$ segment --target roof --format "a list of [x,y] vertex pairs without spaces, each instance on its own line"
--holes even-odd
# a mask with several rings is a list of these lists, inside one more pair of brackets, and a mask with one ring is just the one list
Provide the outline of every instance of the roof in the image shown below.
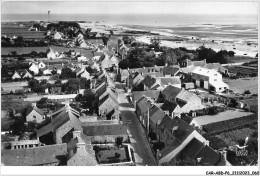
[[190,142],[190,143],[180,152],[187,156],[196,160],[199,158],[201,159],[198,165],[211,166],[217,165],[220,159],[220,154],[214,150],[210,147],[206,145],[205,145],[197,139],[195,138],[193,138]]
[[175,97],[177,98],[186,102],[187,102],[191,99],[195,97],[193,96],[196,96],[196,94],[188,91],[186,90],[181,90],[177,96]]
[[153,105],[149,110],[149,117],[151,121],[155,124],[157,124],[158,120],[160,123],[165,115],[164,111],[155,105]]
[[27,107],[26,117],[28,114],[29,114],[34,110],[38,113],[43,116],[44,114],[44,112],[38,108],[34,106],[31,106]]
[[80,127],[81,125],[81,123],[79,119],[78,120],[79,115],[78,112],[70,107],[66,107],[65,109],[64,107],[57,111],[52,114],[52,119],[51,123],[41,128],[36,131],[37,135],[37,137],[40,137],[50,132],[54,132],[55,131],[59,128],[64,124],[70,120],[74,127]]
[[151,103],[148,98],[144,96],[145,97],[143,97],[137,101],[136,106],[138,106],[142,113],[146,112],[151,105]]
[[163,66],[156,66],[154,67],[149,67],[135,68],[129,69],[129,73],[131,74],[135,72],[144,73],[142,74],[147,73],[161,72],[159,71],[165,67]]
[[165,100],[165,101],[161,107],[162,110],[165,111],[169,111],[171,114],[174,110],[178,105],[177,103],[168,101],[169,100]]
[[192,67],[188,67],[180,68],[180,71],[184,73],[191,73],[198,67],[193,66]]
[[129,76],[129,73],[127,69],[120,69],[120,73],[121,77],[125,76]]
[[98,136],[115,135],[127,135],[127,126],[122,124],[114,124],[110,125],[104,125],[98,126],[100,125],[90,126],[82,126],[83,132],[85,135],[90,136]]
[[163,74],[166,75],[170,75],[168,74],[173,75],[174,75],[178,73],[180,70],[181,69],[177,67],[167,66],[168,67],[164,67],[162,70]]
[[177,97],[177,96],[181,91],[181,89],[170,85],[166,87],[162,92],[162,93],[164,97],[168,97],[172,96],[173,97]]
[[193,65],[196,66],[200,66],[201,67],[205,65],[206,64],[206,60],[202,60],[200,61],[193,61]]
[[133,99],[136,101],[140,100],[143,96],[145,96],[149,97],[153,99],[157,99],[160,93],[160,91],[158,90],[150,90],[148,91],[133,91]]
[[150,90],[155,83],[156,83],[156,79],[151,77],[152,76],[146,76],[142,82],[141,83],[148,87]]
[[59,163],[65,160],[66,163],[67,145],[65,144],[58,144],[54,145],[49,145],[31,148],[26,149],[12,150],[1,150],[1,161],[4,165],[9,166],[33,166],[42,165],[59,162],[57,163]]
[[146,76],[160,77],[163,77],[164,76],[163,73],[157,72],[153,72],[149,73],[143,73],[144,78]]
[[206,76],[210,77],[216,75],[214,74],[219,74],[217,71],[201,67],[196,67],[192,72],[193,74],[197,74]]
[[115,106],[116,110],[118,108],[118,104],[117,100],[114,99],[113,96],[109,95],[111,94],[109,92],[106,96],[99,101],[99,105],[97,106],[100,106],[104,103],[110,98],[114,103],[116,107]]
[[181,82],[180,77],[176,77],[178,76],[174,77],[164,77],[158,78],[160,81],[161,85],[170,85],[168,84],[172,85],[181,84]]
[[[181,119],[177,117],[173,118],[173,119],[171,118],[167,115],[165,115],[162,120],[160,124],[159,123],[159,128],[167,130],[171,133],[177,138],[179,142],[183,142],[194,130],[194,128]],[[178,129],[174,132],[171,131],[175,128]]]

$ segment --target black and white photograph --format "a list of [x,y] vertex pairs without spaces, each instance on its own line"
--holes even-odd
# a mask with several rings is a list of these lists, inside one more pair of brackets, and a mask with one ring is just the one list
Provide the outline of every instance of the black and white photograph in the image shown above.
[[[258,162],[258,42],[259,1],[138,1],[121,0],[117,1],[50,1],[1,1],[1,171],[3,175],[37,174],[66,175],[110,174],[187,175],[259,175]],[[140,167],[121,167],[123,166],[142,166]]]

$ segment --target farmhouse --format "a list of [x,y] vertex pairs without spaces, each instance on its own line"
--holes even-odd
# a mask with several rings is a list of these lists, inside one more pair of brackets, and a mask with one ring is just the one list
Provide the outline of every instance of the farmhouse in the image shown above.
[[44,121],[45,117],[44,113],[39,109],[36,107],[36,103],[32,103],[32,106],[28,107],[27,106],[26,118],[26,122],[33,122],[40,123]]
[[217,92],[217,93],[222,92],[227,89],[229,89],[229,86],[222,81],[222,75],[216,71],[200,67],[198,67],[192,71],[192,75],[194,84],[199,87],[203,88],[210,91]]

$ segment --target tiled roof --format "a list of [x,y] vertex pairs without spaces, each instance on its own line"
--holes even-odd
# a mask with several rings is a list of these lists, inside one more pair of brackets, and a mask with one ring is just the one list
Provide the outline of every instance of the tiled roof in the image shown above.
[[161,80],[160,81],[161,85],[170,85],[168,84],[172,85],[181,84],[181,81],[179,77],[162,77],[157,79]]
[[122,124],[113,124],[111,125],[107,125],[97,126],[99,125],[91,126],[82,126],[83,132],[86,136],[98,136],[115,135],[127,135],[127,126]]
[[118,104],[117,100],[114,99],[110,94],[109,92],[106,96],[99,101],[99,106],[100,106],[104,103],[110,98],[114,103],[115,108],[118,109]]
[[182,151],[183,154],[189,157],[197,160],[197,158],[201,158],[199,165],[213,166],[218,164],[217,163],[219,162],[220,158],[220,154],[212,149],[212,148],[206,145],[205,145],[197,139],[195,138],[193,138],[190,142]]
[[60,128],[62,125],[69,121],[71,121],[71,122],[75,128],[79,128],[81,125],[81,123],[79,119],[78,120],[78,115],[72,108],[66,109],[67,108],[62,108],[62,110],[58,110],[61,112],[55,114],[55,113],[52,114],[53,116],[51,123],[41,128],[36,131],[38,137],[42,136],[50,132],[52,132],[56,131],[56,129]]
[[[183,142],[194,130],[194,128],[181,119],[177,117],[176,117],[172,119],[167,115],[166,114],[162,120],[163,121],[159,124],[159,128],[161,129],[163,128],[171,133],[177,138],[179,142]],[[171,131],[175,128],[178,129],[173,132]]]
[[164,67],[162,71],[164,73],[162,74],[170,75],[168,74],[173,75],[174,75],[178,73],[180,70],[181,69],[177,67],[173,67],[169,66],[168,67]]
[[67,144],[57,144],[55,145],[49,145],[32,148],[15,150],[1,150],[1,161],[4,165],[9,166],[30,166],[45,165],[58,162],[58,163],[66,161],[67,148]]
[[157,99],[160,93],[160,91],[158,90],[151,90],[147,91],[134,91],[133,94],[133,99],[136,101],[140,100],[143,96],[145,96],[149,97],[153,99]]
[[27,108],[26,116],[34,110],[38,113],[43,116],[44,114],[44,112],[38,108],[34,106],[35,107],[30,106],[28,107]]
[[142,113],[146,112],[151,105],[151,103],[147,97],[142,97],[142,98],[138,100],[136,104],[137,104],[137,105],[141,111]]
[[166,87],[162,92],[163,96],[165,97],[169,97],[169,96],[173,97],[177,97],[177,96],[181,91],[181,89],[170,85]]
[[149,76],[146,76],[145,78],[141,83],[148,87],[149,89],[153,87],[152,86],[156,83],[156,79]]
[[159,77],[163,77],[164,76],[163,73],[157,72],[153,72],[151,73],[143,73],[143,77],[150,76]]
[[200,66],[201,67],[205,65],[206,63],[206,61],[204,60],[200,60],[202,61],[193,61],[193,65],[196,66]]
[[161,109],[165,111],[169,111],[171,114],[177,106],[178,104],[174,102],[171,102],[169,101],[167,99],[161,107]]
[[177,96],[175,97],[177,98],[184,101],[188,102],[191,98],[195,98],[193,97],[197,95],[193,93],[186,90],[181,90]]
[[161,122],[163,118],[165,115],[164,111],[156,106],[157,105],[153,105],[149,110],[149,117],[151,121],[155,124],[159,121]]

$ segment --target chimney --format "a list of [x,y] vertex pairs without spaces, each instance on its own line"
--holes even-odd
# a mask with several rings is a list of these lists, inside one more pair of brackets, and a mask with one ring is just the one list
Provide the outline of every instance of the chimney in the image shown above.
[[169,115],[169,111],[164,111],[165,115]]
[[206,145],[209,146],[209,141],[207,139],[204,143],[205,147]]
[[82,151],[87,151],[85,150],[86,148],[86,144],[83,142],[75,144],[77,145],[77,150]]
[[77,138],[76,137],[79,139],[81,139],[80,134],[81,136],[81,131],[73,131],[73,138]]
[[32,103],[32,107],[37,107],[36,104],[37,103]]

